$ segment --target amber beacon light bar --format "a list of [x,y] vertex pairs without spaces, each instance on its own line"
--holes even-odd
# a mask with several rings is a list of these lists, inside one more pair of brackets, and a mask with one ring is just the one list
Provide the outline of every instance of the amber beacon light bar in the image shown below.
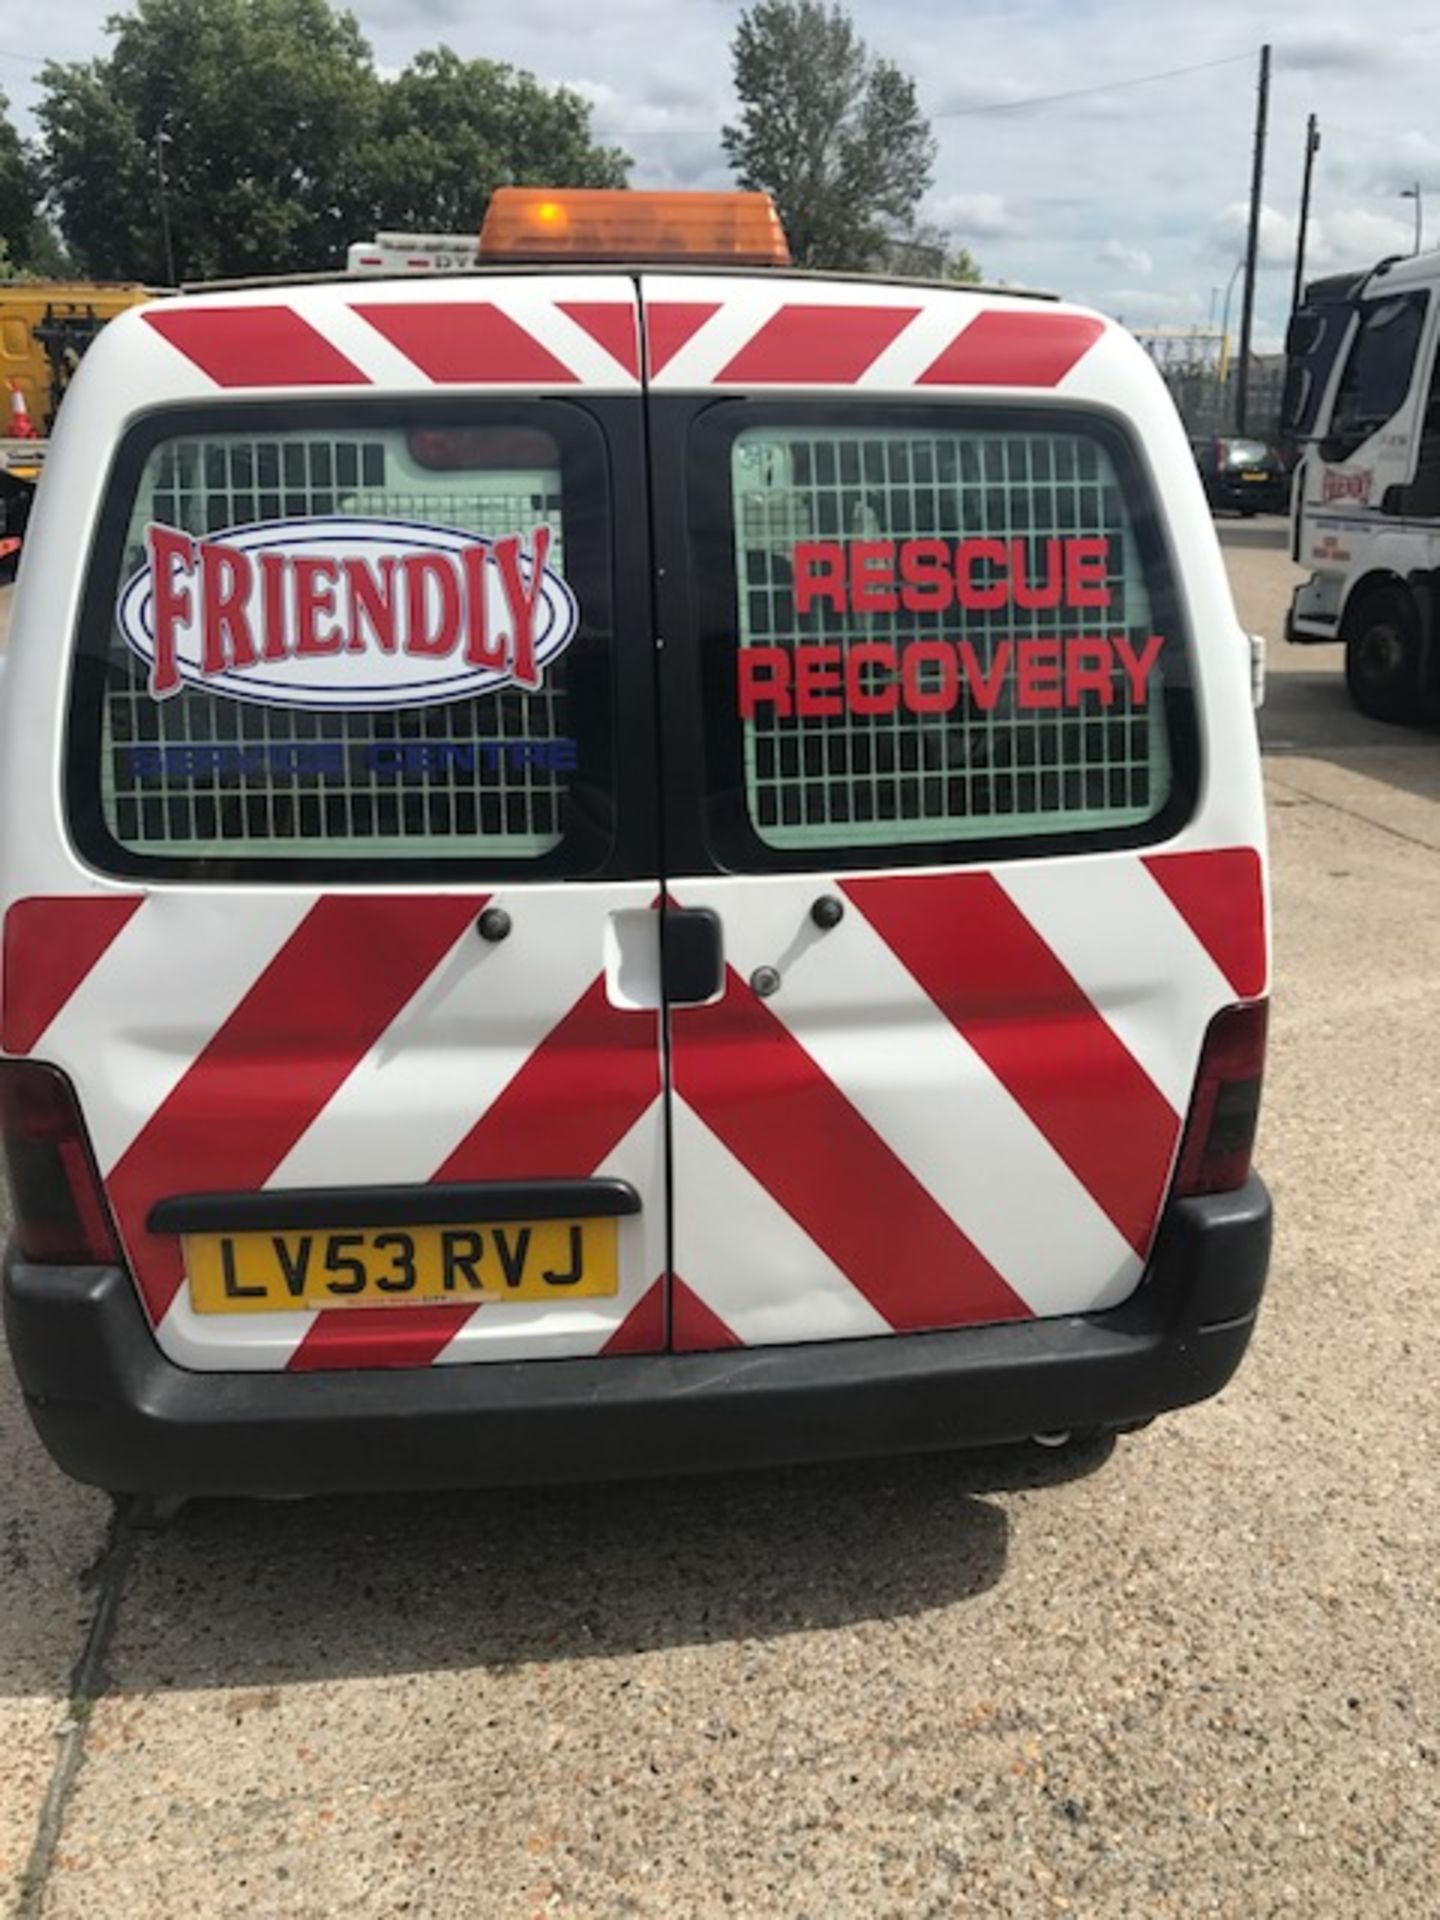
[[759,192],[689,192],[528,188],[510,187],[493,192],[482,227],[478,252],[482,260],[530,263],[570,259],[591,262],[648,262],[680,258],[692,264],[746,266],[789,266],[789,247],[770,195]]

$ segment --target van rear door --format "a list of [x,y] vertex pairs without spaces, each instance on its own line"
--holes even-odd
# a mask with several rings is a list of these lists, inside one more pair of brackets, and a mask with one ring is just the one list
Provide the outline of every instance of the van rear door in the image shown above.
[[[1258,791],[1247,761],[1230,796],[1205,795],[1201,766],[1207,696],[1254,753],[1240,635],[1217,632],[1208,695],[1151,470],[1115,400],[1155,411],[1151,372],[1092,317],[1031,303],[836,285],[645,282],[667,778],[667,887],[674,902],[717,917],[727,964],[709,1003],[671,1012],[673,1216],[672,1343],[679,1350],[855,1337],[1106,1309],[1135,1289],[1156,1232],[1208,1022],[1219,1008],[1264,986]],[[1168,407],[1155,415],[1158,441],[1193,492],[1184,441]],[[1107,368],[1098,405],[1073,375],[1092,351]]]
[[[628,280],[319,287],[175,302],[117,322],[98,341],[67,414],[95,446],[114,416],[119,449],[106,483],[82,609],[64,747],[64,835],[11,847],[10,872],[30,876],[6,921],[6,1048],[60,1066],[74,1081],[121,1238],[163,1349],[190,1368],[331,1368],[636,1351],[664,1346],[666,1241],[652,652],[635,295]],[[36,578],[64,565],[62,515],[83,513],[83,482],[36,553]],[[28,648],[31,680],[62,669]]]

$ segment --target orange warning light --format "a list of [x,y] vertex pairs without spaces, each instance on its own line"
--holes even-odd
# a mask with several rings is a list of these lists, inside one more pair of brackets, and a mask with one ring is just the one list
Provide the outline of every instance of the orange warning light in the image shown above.
[[791,264],[788,246],[771,198],[760,192],[689,192],[526,188],[508,187],[493,192],[480,235],[479,259],[492,261],[661,262],[679,259],[691,264],[773,266]]

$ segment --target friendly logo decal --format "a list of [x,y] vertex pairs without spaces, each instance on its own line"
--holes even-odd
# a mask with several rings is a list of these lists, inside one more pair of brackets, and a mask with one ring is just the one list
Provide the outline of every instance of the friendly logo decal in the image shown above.
[[198,537],[159,523],[145,529],[146,562],[122,590],[116,616],[127,643],[149,668],[149,691],[165,701],[188,686],[250,702],[302,709],[385,710],[440,704],[512,687],[533,691],[576,634],[580,614],[571,588],[547,562],[550,529],[490,538],[460,530],[391,520],[336,517],[275,521]]
[[1330,504],[1336,501],[1353,500],[1362,505],[1369,503],[1374,483],[1373,469],[1345,469],[1328,467],[1323,470],[1322,487],[1322,504]]

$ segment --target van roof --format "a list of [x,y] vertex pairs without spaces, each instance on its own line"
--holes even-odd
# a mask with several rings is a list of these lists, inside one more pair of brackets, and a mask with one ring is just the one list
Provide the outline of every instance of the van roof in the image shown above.
[[[995,298],[1011,298],[1056,304],[1062,296],[1049,290],[911,276],[790,268],[729,267],[659,258],[652,262],[595,262],[569,261],[483,264],[439,276],[398,274],[390,277],[420,286],[474,279],[568,276],[632,276],[641,273],[757,281],[762,284],[770,279],[800,280],[812,283],[909,287]],[[181,283],[180,295],[206,294],[313,285],[371,283],[384,276],[362,276],[338,269],[288,274],[240,277]]]

